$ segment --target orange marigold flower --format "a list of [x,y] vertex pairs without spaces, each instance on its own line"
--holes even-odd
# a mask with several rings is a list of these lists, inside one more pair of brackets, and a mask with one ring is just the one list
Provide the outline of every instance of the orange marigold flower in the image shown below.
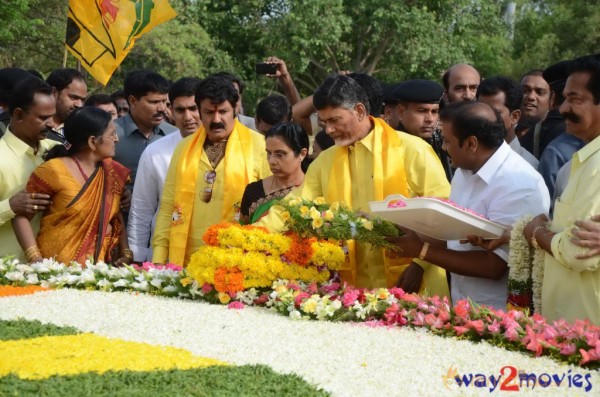
[[244,275],[242,271],[236,266],[230,268],[223,266],[215,270],[214,279],[214,283],[215,289],[219,292],[236,293],[244,290]]
[[318,241],[314,238],[310,238],[302,239],[296,234],[292,233],[288,233],[287,235],[292,241],[289,250],[283,254],[287,262],[291,263],[295,263],[299,265],[304,266],[308,265],[314,253],[313,251],[312,244],[313,242]]
[[237,226],[234,224],[224,222],[226,223],[221,223],[210,226],[205,233],[202,238],[205,244],[211,246],[218,246],[219,244],[218,234],[220,229],[229,228],[227,227]]

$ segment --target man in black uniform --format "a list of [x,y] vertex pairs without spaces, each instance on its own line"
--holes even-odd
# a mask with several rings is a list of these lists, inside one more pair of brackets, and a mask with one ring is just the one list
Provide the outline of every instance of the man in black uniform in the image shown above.
[[399,121],[399,125],[397,129],[420,137],[425,140],[431,145],[438,156],[446,173],[449,182],[452,177],[452,170],[447,153],[442,148],[442,141],[440,132],[438,128],[439,118],[439,109],[444,89],[441,85],[433,81],[416,79],[406,81],[400,84],[396,87],[394,95],[395,99],[398,103],[396,110]]

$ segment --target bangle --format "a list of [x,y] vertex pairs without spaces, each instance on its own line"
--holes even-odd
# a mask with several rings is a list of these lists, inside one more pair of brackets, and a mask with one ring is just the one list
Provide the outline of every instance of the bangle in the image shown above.
[[532,233],[531,242],[533,248],[537,249],[541,249],[541,248],[536,238],[536,234],[539,230],[543,229],[547,229],[546,228],[545,226],[539,226],[539,225],[535,227]]
[[35,245],[28,248],[28,249],[24,251],[25,256],[27,261],[31,263],[38,259],[42,257],[42,256],[41,252],[37,246],[38,245]]
[[122,249],[121,252],[123,257],[127,258],[128,259],[133,260],[134,257],[133,252],[131,249]]
[[422,249],[419,255],[419,259],[422,260],[424,260],[426,255],[428,251],[429,245],[431,245],[427,242],[424,242]]

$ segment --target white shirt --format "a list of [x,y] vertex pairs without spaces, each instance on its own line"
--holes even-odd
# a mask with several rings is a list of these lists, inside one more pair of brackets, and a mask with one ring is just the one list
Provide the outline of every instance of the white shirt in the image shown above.
[[[548,213],[550,202],[549,192],[541,175],[529,164],[504,142],[480,169],[474,174],[469,170],[457,169],[451,183],[450,199],[460,205],[503,225],[512,225],[525,215],[535,216],[541,213]],[[469,297],[476,303],[500,309],[506,309],[508,270],[500,280],[495,280],[451,274],[451,293],[453,302]],[[461,251],[481,250],[481,248],[466,244],[461,244],[456,240],[447,242],[447,247],[452,250]],[[508,258],[508,245],[503,245],[493,252],[507,262]]]
[[152,143],[142,152],[137,171],[136,182],[134,186],[127,228],[129,245],[134,255],[134,260],[142,262],[152,260],[152,249],[150,243],[153,235],[157,213],[166,176],[173,153],[176,147],[183,138],[178,130]]
[[525,160],[536,169],[538,168],[539,161],[534,155],[521,146],[519,139],[515,137],[508,145]]
[[244,114],[238,114],[238,119],[242,124],[251,129],[257,131],[255,121],[255,119],[251,117],[243,115]]

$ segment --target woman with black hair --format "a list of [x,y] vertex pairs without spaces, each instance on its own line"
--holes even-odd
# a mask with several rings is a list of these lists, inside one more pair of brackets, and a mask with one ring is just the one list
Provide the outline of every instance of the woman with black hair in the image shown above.
[[93,107],[83,107],[72,112],[64,123],[64,135],[71,146],[57,145],[46,154],[47,161],[34,170],[26,186],[28,192],[42,193],[50,196],[52,203],[43,214],[40,230],[36,239],[28,217],[18,215],[12,220],[15,234],[29,262],[36,262],[44,258],[54,257],[57,261],[68,264],[73,260],[83,264],[88,258],[94,261],[104,261],[119,264],[132,262],[133,256],[129,249],[120,206],[121,194],[131,171],[112,159],[118,139],[114,123],[109,113],[101,109]]
[[270,208],[276,200],[283,198],[295,188],[301,185],[304,180],[304,174],[310,162],[308,157],[309,143],[308,135],[301,125],[296,123],[281,123],[271,128],[265,135],[267,156],[272,175],[261,180],[248,184],[244,192],[241,204],[241,222],[245,224],[254,223],[267,214]]

